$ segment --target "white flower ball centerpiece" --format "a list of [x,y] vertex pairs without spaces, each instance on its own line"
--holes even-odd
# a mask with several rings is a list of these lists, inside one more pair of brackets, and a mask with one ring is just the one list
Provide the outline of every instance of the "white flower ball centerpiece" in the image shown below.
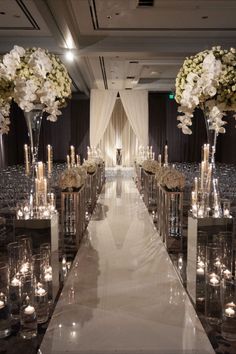
[[43,105],[43,110],[49,114],[47,119],[53,121],[57,121],[57,116],[61,114],[60,108],[64,106],[66,102],[65,99],[71,96],[71,80],[65,67],[58,57],[44,49],[36,48],[25,49],[21,47],[15,46],[9,53],[4,55],[0,65],[0,117],[1,121],[0,130],[1,133],[7,133],[9,130],[10,119],[9,121],[10,105],[13,99],[24,112],[29,112],[35,108],[39,104]]
[[160,166],[158,162],[159,161],[148,159],[144,161],[143,160],[142,167],[145,171],[149,173],[154,174],[160,169]]
[[[9,53],[5,54],[0,62],[0,133],[8,133],[10,122],[9,118],[11,102],[15,101],[25,114],[31,146],[31,152],[33,153],[32,149],[34,134],[32,134],[32,129],[36,129],[40,130],[41,121],[43,112],[48,113],[47,119],[54,122],[61,113],[60,108],[66,105],[66,98],[69,98],[71,94],[71,80],[65,67],[57,56],[41,48],[29,48],[25,49],[19,46],[15,46]],[[33,121],[34,116],[33,111],[36,111],[37,120]],[[36,157],[32,155],[32,160]]]
[[177,127],[181,128],[184,134],[192,134],[191,130],[193,114],[196,107],[201,108],[207,116],[207,121],[210,130],[214,130],[216,134],[221,133],[225,133],[225,129],[226,121],[222,118],[230,111],[236,112],[236,50],[232,48],[228,50],[222,49],[219,45],[210,50],[206,50],[188,58],[186,58],[176,78],[176,94],[175,99],[180,105],[178,111],[182,114],[178,116],[179,123]]
[[91,159],[87,160],[84,161],[82,166],[85,168],[88,174],[92,174],[96,172],[97,168],[97,165],[95,161]]
[[75,167],[64,170],[61,174],[59,178],[58,184],[61,189],[65,191],[76,191],[81,188],[83,184],[84,185],[86,177],[86,172],[81,166],[79,167]]

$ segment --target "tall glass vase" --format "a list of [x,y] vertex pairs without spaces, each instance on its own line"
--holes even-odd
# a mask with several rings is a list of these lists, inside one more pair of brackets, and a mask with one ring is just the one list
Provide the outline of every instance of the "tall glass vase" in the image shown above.
[[24,112],[24,114],[28,130],[28,135],[30,142],[31,159],[33,170],[38,160],[38,155],[39,139],[40,135],[41,125],[43,114],[43,106],[41,105],[36,105],[34,109],[28,112]]
[[206,111],[204,110],[203,109],[203,114],[204,116],[206,129],[207,141],[210,147],[210,163],[211,161],[214,174],[213,172],[214,178],[215,176],[215,157],[217,140],[218,134],[215,130],[211,129],[210,130],[210,126],[208,116]]

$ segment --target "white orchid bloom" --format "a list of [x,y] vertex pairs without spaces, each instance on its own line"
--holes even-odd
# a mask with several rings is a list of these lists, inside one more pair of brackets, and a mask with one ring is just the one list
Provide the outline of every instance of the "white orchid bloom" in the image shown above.
[[28,63],[34,72],[35,75],[41,77],[46,78],[46,75],[51,72],[52,68],[52,63],[50,59],[47,55],[45,51],[45,50],[39,48],[34,52],[32,54]]

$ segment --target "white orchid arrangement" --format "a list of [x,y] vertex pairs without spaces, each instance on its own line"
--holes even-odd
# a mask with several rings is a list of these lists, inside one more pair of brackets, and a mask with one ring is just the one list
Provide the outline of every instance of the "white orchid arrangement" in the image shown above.
[[222,49],[218,45],[210,50],[206,50],[188,58],[186,58],[176,78],[176,94],[175,99],[181,106],[177,109],[181,114],[177,118],[180,122],[177,126],[182,129],[184,134],[192,134],[191,128],[193,113],[196,107],[200,108],[206,113],[210,129],[214,130],[218,133],[225,133],[224,125],[228,123],[222,119],[227,111],[236,111],[236,51],[233,47],[229,50]]
[[71,96],[71,80],[65,67],[57,56],[41,48],[35,48],[25,49],[19,46],[15,46],[9,53],[5,54],[0,62],[0,133],[8,133],[10,121],[9,117],[11,101],[14,100],[22,110],[28,112],[35,108],[39,104],[43,106],[43,110],[49,114],[47,119],[51,121],[56,121],[61,112],[59,108],[65,106],[65,99]]

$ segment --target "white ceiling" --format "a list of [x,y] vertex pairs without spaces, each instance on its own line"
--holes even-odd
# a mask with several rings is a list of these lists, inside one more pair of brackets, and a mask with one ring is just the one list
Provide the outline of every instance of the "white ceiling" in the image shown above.
[[[169,91],[173,90],[176,75],[185,57],[215,45],[221,45],[227,48],[232,46],[236,47],[236,0],[66,0],[0,0],[0,53],[4,53],[12,48],[14,44],[22,45],[26,47],[37,46],[44,47],[58,54],[67,66],[74,83],[74,91],[81,91],[89,95],[90,88],[109,89],[147,89],[151,91]],[[74,62],[68,62],[65,58],[65,54],[69,47],[75,56]],[[150,2],[152,6],[139,6],[146,2]]]

